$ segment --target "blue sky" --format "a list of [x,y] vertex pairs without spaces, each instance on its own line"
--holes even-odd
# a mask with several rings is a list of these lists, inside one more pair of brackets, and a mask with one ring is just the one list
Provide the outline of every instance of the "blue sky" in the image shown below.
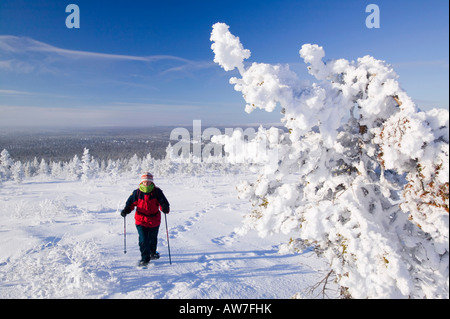
[[[245,103],[240,93],[235,91],[228,81],[238,71],[226,72],[213,62],[210,38],[212,25],[218,21],[228,24],[232,33],[240,38],[244,46],[253,53],[248,62],[288,63],[301,79],[311,79],[298,52],[303,43],[315,43],[324,47],[327,59],[345,58],[351,60],[368,54],[392,64],[399,75],[401,85],[423,110],[435,107],[448,108],[449,64],[449,5],[447,0],[398,0],[282,1],[171,1],[35,0],[0,0],[0,126],[98,126],[189,125],[195,119],[202,120],[203,125],[222,125],[278,122],[280,118],[278,109],[271,113],[256,111],[250,114],[244,112]],[[380,29],[368,29],[365,24],[366,16],[365,8],[372,2],[380,7]],[[80,7],[80,29],[67,29],[65,22],[67,15],[65,8],[72,2]]]

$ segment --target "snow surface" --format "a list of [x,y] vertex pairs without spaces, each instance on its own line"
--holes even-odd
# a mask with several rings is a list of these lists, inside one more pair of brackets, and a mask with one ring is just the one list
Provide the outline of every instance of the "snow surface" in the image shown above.
[[[279,252],[279,245],[288,241],[289,237],[285,235],[276,235],[262,239],[253,232],[240,236],[235,230],[242,225],[242,219],[252,208],[248,201],[238,199],[234,184],[247,176],[223,175],[192,176],[156,178],[155,182],[164,192],[171,204],[171,213],[167,216],[168,220],[172,265],[169,264],[165,225],[164,220],[160,227],[158,250],[161,254],[161,259],[153,262],[146,271],[136,266],[140,257],[137,241],[137,233],[132,215],[126,217],[127,254],[124,254],[123,219],[119,213],[132,190],[137,187],[138,179],[125,177],[113,182],[102,179],[94,179],[87,181],[69,181],[39,177],[26,179],[20,184],[12,181],[4,182],[0,188],[0,298],[193,298],[290,298],[295,295],[305,297],[323,297],[318,294],[308,294],[309,288],[323,278],[326,270],[326,263],[309,250],[296,254]],[[327,297],[337,298],[337,291],[330,290]]]

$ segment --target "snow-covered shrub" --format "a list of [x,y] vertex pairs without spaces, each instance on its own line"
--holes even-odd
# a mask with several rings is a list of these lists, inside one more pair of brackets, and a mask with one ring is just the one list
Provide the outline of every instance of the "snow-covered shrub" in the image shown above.
[[50,199],[46,198],[38,202],[34,202],[23,200],[16,204],[12,209],[13,217],[19,220],[27,220],[31,224],[35,225],[55,222],[59,218],[60,218],[68,213],[69,209],[65,204],[63,200],[57,199]]
[[[244,60],[250,58],[250,51],[246,50],[225,24],[218,23],[213,26],[211,38],[215,59],[227,72],[238,67],[241,78],[234,77],[229,80],[236,90],[241,92],[246,102],[245,111],[249,113],[258,107],[270,112],[280,105],[284,125],[288,131],[259,129],[257,135],[268,137],[266,154],[277,155],[277,160],[262,160],[257,153],[253,158],[264,164],[259,177],[253,182],[243,182],[238,187],[241,197],[249,199],[255,208],[245,219],[242,231],[256,229],[262,236],[278,232],[296,234],[290,243],[293,249],[313,244],[317,252],[327,258],[344,297],[367,298],[449,298],[449,280],[448,169],[449,115],[447,110],[420,111],[407,94],[400,87],[397,76],[391,66],[370,56],[366,56],[353,61],[341,59],[324,62],[325,51],[318,45],[304,44],[299,52],[317,82],[312,83],[301,81],[288,65],[273,65],[256,62],[245,68]],[[225,150],[234,148],[235,139],[223,135],[214,141],[225,144]]]
[[101,293],[110,283],[116,280],[108,272],[108,266],[102,260],[102,253],[98,246],[92,241],[81,241],[69,235],[65,235],[56,242],[50,242],[39,245],[28,251],[22,259],[9,262],[0,272],[0,280],[8,282],[18,282],[15,286],[11,287],[11,297],[27,298],[90,298],[89,293]]

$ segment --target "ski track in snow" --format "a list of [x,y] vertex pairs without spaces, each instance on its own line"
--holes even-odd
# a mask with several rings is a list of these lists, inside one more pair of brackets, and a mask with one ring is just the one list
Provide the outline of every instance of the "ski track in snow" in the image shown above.
[[163,191],[171,203],[171,212],[167,216],[172,265],[169,264],[165,221],[163,216],[158,238],[158,250],[161,254],[161,259],[151,262],[147,270],[138,268],[137,263],[140,258],[133,214],[127,215],[127,255],[123,250],[123,219],[119,213],[132,190],[137,187],[136,179],[125,178],[111,184],[101,180],[92,180],[84,184],[80,181],[36,180],[27,180],[20,184],[5,181],[0,189],[0,298],[190,298],[289,298],[298,292],[304,293],[309,287],[321,279],[324,263],[310,252],[299,254],[278,254],[278,245],[288,241],[290,236],[278,235],[261,239],[254,233],[238,236],[235,229],[241,225],[243,215],[253,208],[248,202],[239,200],[234,185],[237,176],[211,176],[195,177],[157,178],[155,182]]

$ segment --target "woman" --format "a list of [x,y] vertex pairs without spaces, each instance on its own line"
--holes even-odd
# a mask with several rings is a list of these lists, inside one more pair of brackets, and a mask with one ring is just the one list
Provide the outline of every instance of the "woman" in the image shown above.
[[138,189],[134,190],[130,197],[128,199],[124,208],[120,215],[124,217],[136,208],[135,221],[139,236],[139,246],[141,254],[141,260],[139,263],[140,266],[147,266],[151,259],[158,259],[160,254],[156,251],[157,247],[157,239],[159,228],[161,221],[161,209],[163,213],[168,214],[170,210],[170,206],[168,201],[160,188],[156,187],[153,182],[153,175],[147,172],[141,176],[141,182]]

